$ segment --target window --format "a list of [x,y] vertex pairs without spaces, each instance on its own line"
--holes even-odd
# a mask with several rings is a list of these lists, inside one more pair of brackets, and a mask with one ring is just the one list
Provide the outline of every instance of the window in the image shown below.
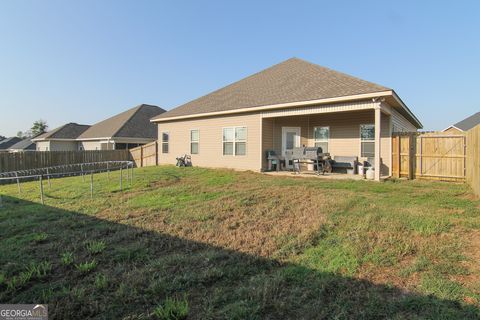
[[169,152],[169,133],[167,132],[163,132],[162,135],[162,153],[166,153],[165,154]]
[[228,128],[223,128],[223,155],[246,155],[246,150],[247,128],[245,127],[232,127]]
[[375,153],[375,126],[372,124],[366,124],[360,126],[361,148],[361,157],[374,157]]
[[191,130],[190,133],[190,145],[191,143],[190,149],[190,153],[193,154],[198,154],[199,152],[199,130]]
[[321,147],[323,153],[328,153],[329,133],[329,127],[315,127],[314,130],[314,146],[317,147]]

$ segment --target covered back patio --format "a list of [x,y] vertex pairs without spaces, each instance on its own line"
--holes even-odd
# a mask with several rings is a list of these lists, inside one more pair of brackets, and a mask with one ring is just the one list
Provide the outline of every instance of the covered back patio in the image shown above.
[[[287,152],[297,147],[321,147],[324,153],[329,153],[332,160],[339,157],[354,158],[360,163],[368,160],[376,164],[380,164],[380,171],[375,164],[375,180],[391,175],[391,147],[392,117],[388,107],[382,107],[382,103],[371,100],[367,101],[340,105],[290,109],[271,112],[262,113],[262,141],[263,159],[262,164],[263,170],[268,170],[268,152],[273,151],[283,160]],[[287,158],[285,165],[287,170],[292,167]]]

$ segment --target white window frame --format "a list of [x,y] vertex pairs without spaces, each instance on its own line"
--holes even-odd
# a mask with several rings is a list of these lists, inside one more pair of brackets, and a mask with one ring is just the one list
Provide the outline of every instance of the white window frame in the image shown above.
[[[360,124],[359,129],[360,150],[360,157],[364,158],[368,158],[368,156],[363,156],[363,152],[362,143],[365,142],[372,142],[374,145],[375,143],[375,133],[374,136],[372,139],[363,139],[362,136],[362,126],[370,126],[370,125],[374,127],[374,131],[375,129],[376,131],[375,124],[369,123],[363,123],[365,124]],[[370,157],[375,157],[375,151],[372,156]],[[375,149],[375,144],[374,147]]]
[[[313,145],[314,147],[316,143],[327,143],[327,152],[329,152],[330,148],[329,144],[330,136],[330,126],[317,126],[313,128]],[[328,130],[328,135],[326,139],[317,140],[315,136],[315,130],[321,128],[327,128]],[[324,149],[323,152],[325,152]]]
[[[161,132],[161,147],[162,154],[168,154],[170,150],[169,146],[170,138],[170,133],[167,131],[163,131],[165,132]],[[163,139],[163,135],[166,134],[168,135],[168,141],[165,142]],[[167,146],[167,152],[164,152],[164,147],[165,143]]]
[[[235,156],[233,157],[240,156],[238,157],[246,156],[248,152],[247,148],[248,134],[248,127],[246,126],[232,126],[230,127],[222,127],[221,136],[222,134],[222,156]],[[245,144],[245,154],[243,155],[237,155],[236,152],[236,143],[238,142],[244,142]],[[233,129],[234,134],[233,139],[232,141],[225,141],[224,138],[224,130],[226,129]],[[238,129],[239,128],[245,128],[245,140],[236,140],[236,129]],[[232,142],[233,144],[233,154],[228,154],[228,155],[224,153],[224,144],[227,142]]]
[[[199,148],[200,142],[200,130],[198,129],[190,129],[190,154],[199,154],[200,152]],[[197,141],[193,141],[192,138],[192,133],[193,131],[197,131],[198,135],[198,137]],[[193,153],[192,150],[192,144],[195,143],[197,144],[197,153]]]

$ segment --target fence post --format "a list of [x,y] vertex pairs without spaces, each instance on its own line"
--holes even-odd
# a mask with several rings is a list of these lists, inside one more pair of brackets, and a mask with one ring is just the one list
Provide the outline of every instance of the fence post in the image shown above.
[[49,173],[49,169],[47,167],[46,171],[47,169],[47,175],[48,187],[51,188],[50,177]]
[[158,141],[155,141],[155,163],[157,167],[159,163],[158,160]]
[[19,194],[21,194],[21,189],[20,182],[18,176],[18,172],[15,172],[17,185]]
[[121,163],[120,168],[120,191],[123,191],[123,166]]
[[39,178],[40,188],[40,192],[41,202],[43,206],[44,204],[44,198],[43,183],[42,175],[41,174]]
[[128,169],[130,173],[130,185],[132,184],[133,180],[133,161],[131,164],[130,162],[127,166]]
[[90,177],[90,187],[91,199],[93,199],[93,172],[92,170]]
[[110,178],[109,163],[108,161],[107,163],[107,178],[109,179]]
[[464,159],[463,163],[464,167],[463,170],[465,178],[466,180],[467,178],[467,135],[465,135],[463,139],[464,146],[463,150],[464,154]]
[[143,146],[140,146],[140,167],[143,167]]
[[416,162],[416,154],[413,142],[413,136],[412,134],[408,134],[408,166],[409,164],[408,173],[408,179],[412,180],[414,176],[413,173],[414,167],[413,163]]
[[397,169],[398,169],[397,173],[397,177],[400,178],[401,176],[401,136],[399,135],[398,134],[396,138],[397,142],[397,160],[396,158],[397,164]]
[[81,164],[81,173],[83,181],[84,183],[85,181],[85,177],[83,168],[83,164]]
[[424,175],[423,174],[423,138],[424,137],[420,136],[420,160],[419,158],[420,162],[420,176]]

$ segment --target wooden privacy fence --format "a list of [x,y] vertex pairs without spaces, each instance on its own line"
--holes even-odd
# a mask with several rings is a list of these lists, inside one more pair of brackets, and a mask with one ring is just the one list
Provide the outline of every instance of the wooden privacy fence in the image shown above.
[[480,125],[478,125],[467,132],[466,138],[467,140],[467,156],[466,177],[467,181],[471,186],[476,195],[480,197]]
[[407,177],[410,179],[419,178],[454,181],[465,181],[466,177],[467,149],[467,137],[464,135],[441,135],[409,133],[399,133],[392,136],[392,173],[394,177]]
[[130,149],[130,157],[134,162],[136,167],[154,166],[158,165],[158,142],[156,141],[145,145]]
[[8,153],[0,153],[0,172],[5,172],[16,171],[48,167],[71,164],[87,163],[107,161],[125,161],[129,160],[129,154],[128,150],[93,150],[91,151],[37,151]]

